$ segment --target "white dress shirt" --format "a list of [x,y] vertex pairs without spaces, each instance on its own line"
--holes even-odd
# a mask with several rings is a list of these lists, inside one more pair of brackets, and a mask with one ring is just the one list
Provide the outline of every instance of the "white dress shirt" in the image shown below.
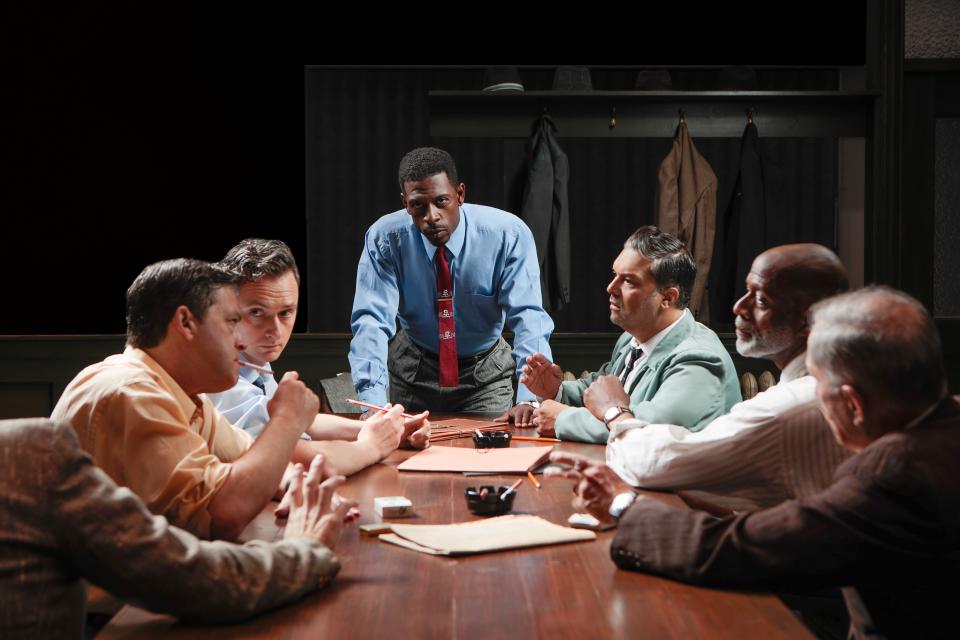
[[778,384],[750,399],[734,406],[729,413],[716,419],[698,433],[675,425],[649,424],[639,420],[627,419],[613,425],[606,450],[606,463],[631,485],[654,489],[692,489],[707,493],[703,497],[719,505],[739,509],[765,508],[789,499],[813,494],[830,485],[835,467],[851,454],[838,445],[819,409],[815,379],[806,372],[803,353],[786,365]]
[[685,309],[678,319],[646,341],[641,343],[634,336],[629,345],[631,349],[641,348],[642,354],[635,363],[629,364],[632,368],[623,385],[624,389],[630,389],[632,384],[641,371],[650,354],[654,351],[659,344],[680,321],[684,315],[690,313],[689,309]]
[[[266,407],[278,388],[278,384],[272,374],[263,374],[241,365],[238,381],[233,388],[223,392],[206,394],[212,403],[224,417],[235,426],[242,429],[255,438],[261,434],[270,418]],[[261,389],[253,383],[259,378],[263,383],[265,389]],[[270,369],[270,365],[265,363],[264,368]]]

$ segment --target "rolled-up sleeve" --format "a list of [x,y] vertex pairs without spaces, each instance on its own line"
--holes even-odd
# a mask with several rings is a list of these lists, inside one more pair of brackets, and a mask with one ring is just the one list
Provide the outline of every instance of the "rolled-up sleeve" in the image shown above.
[[351,319],[352,338],[349,355],[349,360],[355,387],[361,400],[373,404],[382,405],[386,403],[388,378],[386,361],[388,342],[395,332],[397,311],[399,304],[399,293],[397,273],[394,266],[377,241],[378,235],[375,226],[366,232],[363,251],[358,265],[355,295]]
[[[520,222],[520,228],[508,250],[499,288],[499,303],[505,310],[506,325],[514,334],[513,355],[516,362],[516,373],[518,381],[527,357],[539,352],[552,361],[552,355],[549,340],[554,328],[554,323],[542,306],[540,275],[536,249],[532,235],[527,227]],[[535,400],[536,396],[523,385],[518,383],[517,401]]]

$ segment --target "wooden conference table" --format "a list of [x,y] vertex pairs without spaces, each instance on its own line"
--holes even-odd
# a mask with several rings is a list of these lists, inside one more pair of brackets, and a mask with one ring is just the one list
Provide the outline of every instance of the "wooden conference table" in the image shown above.
[[[466,638],[811,638],[811,634],[774,595],[699,588],[644,574],[618,570],[608,555],[613,532],[598,533],[598,540],[454,558],[430,556],[361,535],[355,525],[345,528],[336,550],[343,567],[330,587],[302,600],[240,624],[219,626],[185,626],[170,617],[125,606],[97,637],[106,639],[181,638]],[[396,466],[415,452],[398,450],[385,461],[350,477],[341,493],[359,502],[362,523],[374,522],[373,498],[400,494],[412,500],[417,516],[396,521],[414,524],[444,524],[478,519],[465,508],[464,488],[484,484],[510,484],[517,476],[467,476],[457,473],[398,472]],[[572,480],[538,477],[543,487],[537,491],[528,480],[519,486],[513,512],[533,514],[563,525],[571,512]],[[244,532],[242,539],[274,539],[279,535],[270,504]],[[603,446],[561,442],[559,449],[603,459]],[[657,499],[686,508],[676,495],[649,493]],[[438,443],[445,446],[473,446],[469,438]],[[513,446],[541,444],[515,442]]]

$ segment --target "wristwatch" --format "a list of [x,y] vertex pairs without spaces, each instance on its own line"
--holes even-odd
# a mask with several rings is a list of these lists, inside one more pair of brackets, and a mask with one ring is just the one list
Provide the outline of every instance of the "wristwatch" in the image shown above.
[[634,503],[637,497],[637,492],[629,491],[615,496],[612,501],[608,512],[611,517],[616,520],[619,520],[624,511]]
[[625,407],[621,405],[615,405],[606,410],[603,415],[603,421],[605,425],[609,426],[610,422],[614,420],[624,413],[632,413],[629,407]]

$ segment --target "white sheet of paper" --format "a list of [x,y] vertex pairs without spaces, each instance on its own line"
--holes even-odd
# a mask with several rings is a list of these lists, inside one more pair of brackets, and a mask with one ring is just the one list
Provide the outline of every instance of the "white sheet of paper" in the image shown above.
[[426,525],[392,524],[393,533],[380,535],[381,540],[421,552],[437,555],[460,555],[597,539],[593,531],[573,529],[555,524],[536,516],[526,515],[505,515],[483,520],[445,525]]

